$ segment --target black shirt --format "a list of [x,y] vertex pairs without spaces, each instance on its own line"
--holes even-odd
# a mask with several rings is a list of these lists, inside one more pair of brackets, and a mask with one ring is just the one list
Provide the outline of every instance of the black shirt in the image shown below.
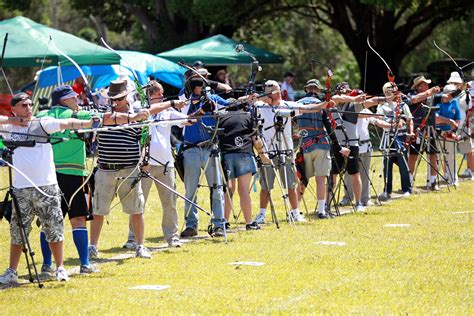
[[224,128],[224,135],[220,137],[220,148],[223,154],[230,153],[253,153],[252,146],[252,138],[254,130],[253,127],[253,122],[251,114],[242,110],[232,111],[224,115],[218,120],[218,128]]

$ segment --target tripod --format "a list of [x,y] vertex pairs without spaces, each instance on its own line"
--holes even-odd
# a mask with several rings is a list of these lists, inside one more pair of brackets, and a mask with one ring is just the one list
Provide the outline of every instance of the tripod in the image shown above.
[[[35,141],[9,141],[3,140],[4,145],[8,148],[3,149],[2,158],[4,164],[8,166],[9,180],[9,188],[5,201],[7,201],[9,196],[12,198],[14,211],[17,218],[19,228],[22,241],[22,252],[24,253],[29,275],[29,280],[32,284],[36,280],[39,288],[43,288],[43,285],[40,280],[34,257],[35,254],[31,247],[27,233],[27,228],[20,210],[18,200],[15,194],[12,179],[12,165],[14,150],[19,147],[35,147]],[[30,265],[30,259],[32,264],[34,272],[34,276]],[[4,203],[4,208],[7,206]]]
[[[418,169],[422,159],[428,164],[427,172],[426,189],[429,190],[430,186],[431,173],[431,169],[435,170],[438,177],[441,178],[448,183],[448,191],[450,184],[448,179],[440,173],[439,168],[434,167],[429,160],[423,156],[423,152],[426,151],[428,157],[439,152],[442,156],[441,160],[445,157],[441,150],[441,144],[436,131],[433,125],[427,125],[424,130],[421,138],[421,142],[420,149],[418,152],[419,158],[416,164],[413,174],[412,187],[415,182]],[[411,148],[416,149],[412,144],[410,144]],[[431,140],[434,140],[434,144],[431,143]]]
[[[286,215],[288,222],[295,224],[294,218],[290,214],[289,192],[288,173],[287,166],[289,157],[291,160],[290,167],[296,182],[296,171],[293,162],[293,148],[289,147],[288,141],[285,136],[284,131],[289,117],[286,117],[286,121],[284,123],[284,117],[277,114],[274,117],[274,125],[266,128],[268,129],[273,128],[275,129],[275,133],[271,141],[270,147],[274,148],[274,150],[268,150],[265,141],[264,143],[265,149],[272,160],[271,166],[281,192],[285,207]],[[271,191],[268,185],[268,177],[264,166],[263,171],[266,182],[269,195]],[[277,157],[277,161],[276,166],[273,161],[273,157]],[[274,216],[272,211],[272,216],[276,217],[276,213]],[[282,179],[284,182],[282,185]]]
[[410,192],[411,190],[411,184],[409,176],[409,169],[404,147],[400,140],[400,136],[394,134],[390,131],[384,131],[383,139],[380,145],[383,155],[384,189],[384,193],[387,197],[392,191],[393,164],[392,159],[397,158],[398,162],[395,162],[398,166],[401,178],[402,185],[402,189],[403,193]]

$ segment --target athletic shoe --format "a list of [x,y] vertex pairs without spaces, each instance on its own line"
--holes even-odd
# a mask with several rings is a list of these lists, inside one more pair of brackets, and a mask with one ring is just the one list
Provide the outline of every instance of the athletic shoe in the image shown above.
[[317,215],[318,219],[331,219],[334,217],[328,213],[318,213]]
[[232,227],[231,226],[229,222],[225,222],[225,226],[226,230],[228,230]]
[[246,230],[257,230],[261,229],[261,228],[256,221],[253,222],[249,224],[246,224]]
[[379,200],[382,201],[387,201],[391,199],[391,195],[389,193],[385,192],[383,193],[379,196]]
[[137,245],[135,241],[131,240],[128,240],[127,242],[123,244],[122,248],[132,250],[132,249],[136,249]]
[[14,284],[18,283],[18,275],[16,271],[10,268],[7,268],[2,276],[0,276],[0,284]]
[[98,248],[94,245],[89,245],[88,250],[89,258],[92,259],[98,259],[99,257]]
[[91,264],[87,265],[81,265],[80,268],[80,274],[82,275],[95,273],[99,272],[99,269],[95,266]]
[[411,196],[411,194],[408,190],[406,193],[405,191],[402,195],[402,197],[407,197]]
[[57,281],[62,282],[62,281],[65,282],[69,281],[69,277],[67,272],[64,267],[58,267],[56,271],[56,275]]
[[463,173],[462,172],[461,177],[470,177],[474,176],[471,170],[469,169],[465,169]]
[[347,206],[351,204],[351,201],[345,198],[343,198],[339,203],[340,206]]
[[185,230],[181,232],[180,237],[182,238],[186,238],[193,237],[198,235],[197,229],[192,228],[188,227],[187,226]]
[[289,215],[289,219],[290,221],[299,222],[306,222],[306,221],[303,215],[298,211],[290,211]]
[[43,264],[41,268],[41,276],[46,277],[53,277],[55,272],[50,265]]
[[172,239],[168,241],[168,246],[171,248],[179,248],[183,245],[182,244],[178,238],[172,238]]
[[433,191],[440,191],[440,188],[438,184],[436,183],[438,182],[433,182],[430,186],[430,190]]
[[151,254],[147,248],[142,245],[138,245],[136,249],[136,257],[140,258],[151,259]]
[[254,221],[258,224],[266,224],[266,219],[264,214],[260,213],[256,216],[256,217]]
[[212,233],[213,236],[216,237],[224,237],[224,229],[220,227],[215,227],[217,228],[213,228]]
[[365,212],[365,209],[363,205],[359,202],[358,201],[355,205],[355,211],[361,213],[361,212]]
[[367,207],[371,206],[372,204],[372,202],[370,201],[364,201],[366,202],[362,202],[362,206]]

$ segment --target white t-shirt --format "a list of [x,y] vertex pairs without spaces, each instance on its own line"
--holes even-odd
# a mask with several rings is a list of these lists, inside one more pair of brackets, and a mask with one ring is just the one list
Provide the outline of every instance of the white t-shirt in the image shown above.
[[[370,123],[371,124],[375,125],[375,118],[371,116],[372,117],[365,117],[363,118],[359,116],[357,123],[357,128],[359,136],[360,145],[359,146],[359,153],[365,153],[371,151],[372,147],[370,142],[365,141],[370,140],[370,136],[368,127]],[[373,114],[372,113],[369,109],[364,109],[359,113],[363,114],[365,113],[369,114]]]
[[151,127],[150,130],[151,139],[150,146],[150,159],[149,163],[152,165],[164,165],[169,161],[169,167],[173,167],[174,159],[172,155],[170,139],[171,132],[171,128],[173,125],[180,126],[185,122],[175,119],[186,119],[188,116],[171,108],[169,108],[153,116],[153,119],[158,120],[168,120],[170,121],[165,121]]
[[281,140],[282,144],[281,148],[278,148],[278,142],[275,136],[276,132],[274,125],[276,120],[275,115],[275,110],[280,109],[287,110],[291,110],[295,111],[295,116],[301,115],[299,108],[305,106],[295,102],[289,101],[281,101],[280,106],[276,107],[271,107],[266,104],[259,101],[255,104],[258,106],[265,106],[259,109],[259,111],[263,120],[263,137],[268,150],[277,150],[277,148],[281,150],[293,149],[292,128],[291,117],[289,118],[283,117],[283,123],[285,124],[283,132],[285,138]]
[[291,84],[289,84],[285,81],[284,80],[281,86],[281,91],[283,95],[283,91],[287,91],[288,98],[289,100],[294,101],[295,99],[295,93],[293,88]]
[[[19,147],[14,150],[13,159],[13,165],[30,179],[37,186],[53,185],[57,183],[56,172],[54,163],[52,147],[50,143],[36,143],[35,147]],[[29,127],[23,127],[6,124],[0,126],[0,133],[7,140],[26,140],[28,136],[22,135],[5,133],[1,133],[1,131],[5,131],[21,133],[28,133]],[[40,118],[41,125],[46,133],[50,134],[61,131],[60,124],[61,120],[48,117]],[[13,174],[13,186],[16,188],[24,188],[33,187],[33,184],[18,172],[14,169]]]

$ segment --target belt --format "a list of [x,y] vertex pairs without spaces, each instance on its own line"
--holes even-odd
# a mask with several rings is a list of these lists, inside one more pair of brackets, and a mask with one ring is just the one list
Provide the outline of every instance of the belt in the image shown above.
[[184,144],[183,147],[183,151],[193,148],[205,148],[209,147],[210,143],[210,141],[208,140],[195,144]]
[[135,164],[112,164],[98,163],[98,167],[103,170],[119,170],[127,168],[135,167],[137,165]]
[[361,145],[366,143],[370,143],[371,142],[370,139],[366,139],[368,140],[359,140],[359,144]]

